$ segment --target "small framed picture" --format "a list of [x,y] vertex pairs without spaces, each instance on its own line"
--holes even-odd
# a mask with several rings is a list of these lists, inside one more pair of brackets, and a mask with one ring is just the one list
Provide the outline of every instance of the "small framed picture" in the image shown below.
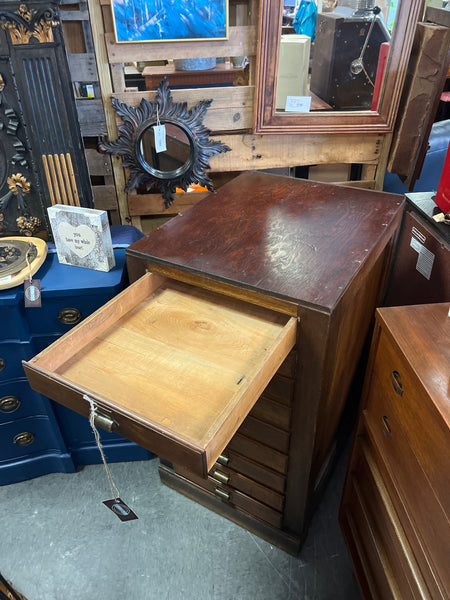
[[115,266],[115,261],[108,219],[106,211],[86,208],[62,205],[55,205],[48,208],[48,214],[58,257],[60,263],[70,265],[108,272]]
[[116,42],[155,42],[209,40],[228,40],[228,0],[186,0],[179,2],[172,0],[112,0],[111,4],[116,38]]

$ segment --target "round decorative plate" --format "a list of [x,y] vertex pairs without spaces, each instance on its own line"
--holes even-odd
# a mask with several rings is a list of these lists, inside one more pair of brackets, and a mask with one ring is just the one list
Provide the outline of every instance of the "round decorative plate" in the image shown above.
[[46,257],[48,248],[46,242],[38,238],[28,237],[6,237],[0,239],[0,289],[8,289],[20,285],[27,279],[34,275],[43,263]]

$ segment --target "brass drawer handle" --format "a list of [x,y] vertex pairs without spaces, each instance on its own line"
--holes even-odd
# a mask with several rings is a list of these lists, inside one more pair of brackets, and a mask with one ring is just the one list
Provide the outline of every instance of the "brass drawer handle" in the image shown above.
[[5,368],[6,364],[4,359],[2,358],[0,358],[0,371],[1,371]]
[[81,313],[78,309],[72,308],[64,308],[59,311],[57,318],[60,322],[67,325],[73,325],[79,322],[82,317]]
[[214,493],[215,493],[216,496],[222,500],[228,502],[230,501],[231,497],[230,493],[226,492],[227,491],[220,489],[222,488],[216,488]]
[[383,432],[385,436],[389,439],[392,439],[392,435],[391,428],[389,420],[387,416],[383,416],[382,418],[383,422]]
[[399,372],[395,370],[391,372],[391,383],[396,394],[400,396],[404,395],[403,394],[403,387],[401,377],[399,373]]
[[30,432],[23,432],[16,435],[13,440],[13,443],[19,446],[24,447],[28,446],[34,442],[35,438],[34,434]]
[[223,454],[218,457],[217,462],[218,463],[224,466],[226,466],[228,465],[230,460],[229,457]]
[[107,414],[96,412],[94,418],[94,424],[104,430],[108,432],[112,432],[117,429],[118,423],[114,419],[111,414]]
[[12,412],[16,410],[20,405],[20,400],[18,397],[14,396],[5,396],[0,399],[0,411],[7,412]]
[[225,485],[229,483],[230,479],[230,478],[227,474],[220,472],[222,471],[215,470],[212,474],[213,478],[221,483],[225,484]]

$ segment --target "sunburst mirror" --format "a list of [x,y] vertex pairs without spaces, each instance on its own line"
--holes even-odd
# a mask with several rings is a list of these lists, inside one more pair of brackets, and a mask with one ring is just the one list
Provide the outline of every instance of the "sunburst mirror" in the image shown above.
[[[212,100],[202,100],[194,107],[188,109],[187,103],[175,103],[172,98],[168,80],[164,77],[157,89],[156,103],[143,99],[137,107],[132,107],[112,97],[112,106],[124,123],[119,128],[119,136],[116,141],[100,143],[98,147],[101,152],[123,156],[123,166],[131,170],[125,191],[130,191],[144,185],[147,190],[156,187],[160,189],[166,207],[171,205],[176,187],[186,191],[188,186],[193,183],[201,185],[212,191],[214,186],[204,171],[209,168],[209,160],[213,155],[231,150],[227,145],[209,138],[210,131],[203,125],[203,118]],[[159,138],[159,126],[163,126],[163,139]]]

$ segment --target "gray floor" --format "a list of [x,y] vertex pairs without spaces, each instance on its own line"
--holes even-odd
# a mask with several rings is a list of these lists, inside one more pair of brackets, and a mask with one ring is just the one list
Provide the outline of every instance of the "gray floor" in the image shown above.
[[111,495],[103,466],[89,466],[72,475],[54,474],[0,488],[1,535],[0,552],[0,571],[29,600],[338,600],[359,600],[360,596],[337,520],[337,514],[342,488],[347,455],[339,462],[315,517],[300,555],[294,558],[161,484],[157,473],[158,459],[143,462],[111,464],[111,471],[123,498],[139,516],[138,520],[123,523],[101,503]]

